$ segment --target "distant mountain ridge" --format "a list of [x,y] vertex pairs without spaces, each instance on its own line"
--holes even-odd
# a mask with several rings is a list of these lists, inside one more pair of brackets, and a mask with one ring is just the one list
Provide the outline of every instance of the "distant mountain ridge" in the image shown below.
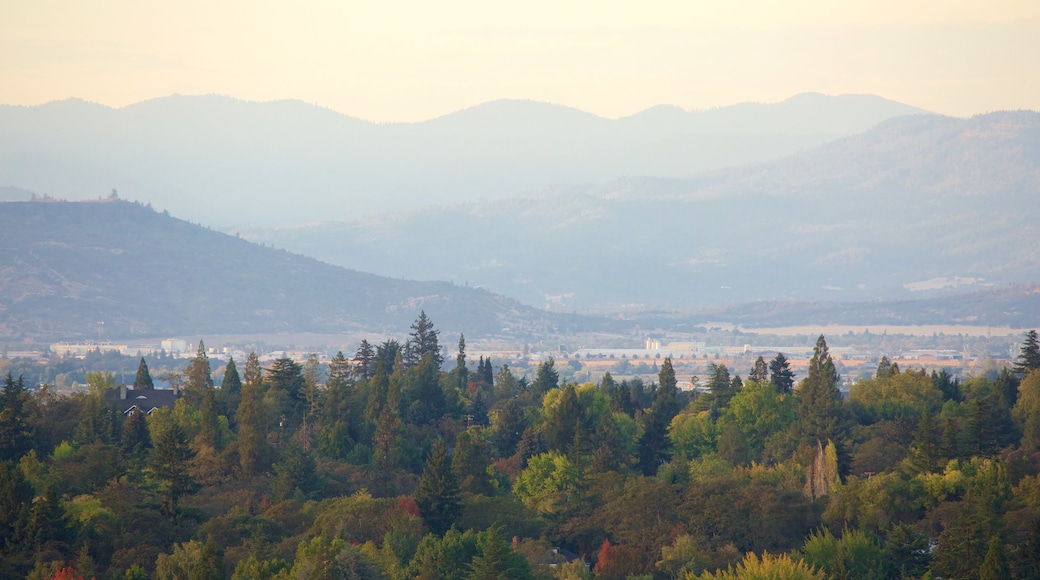
[[[338,263],[383,274],[462,279],[532,304],[579,310],[662,308],[692,311],[727,304],[760,301],[847,301],[906,300],[1040,279],[1040,255],[1034,250],[1040,231],[1040,114],[1033,111],[991,113],[967,119],[923,115],[894,118],[869,131],[775,161],[708,173],[692,179],[633,178],[580,187],[562,187],[496,201],[392,213],[380,217],[272,230],[244,230],[245,237]],[[970,286],[958,288],[926,281],[957,278]],[[351,253],[335,253],[335,248],[352,248]]]
[[486,291],[440,282],[416,282],[386,278],[340,268],[213,231],[125,201],[100,202],[0,202],[0,324],[0,341],[78,339],[93,337],[98,320],[104,322],[105,336],[124,338],[179,335],[293,332],[404,334],[422,308],[441,329],[477,335],[522,336],[547,333],[566,317],[550,316]]
[[923,112],[916,108],[872,96],[802,94],[776,104],[741,104],[695,112],[664,105],[613,121],[564,106],[520,100],[497,100],[420,123],[375,124],[297,101],[247,102],[216,96],[170,96],[115,109],[72,99],[33,107],[0,106],[0,185],[72,200],[103,197],[116,188],[124,198],[146,202],[202,224],[227,227],[245,224],[280,226],[320,219],[347,219],[418,206],[498,199],[506,195],[553,185],[602,182],[626,176],[688,177],[705,171],[781,157],[840,136],[860,132],[892,117]]

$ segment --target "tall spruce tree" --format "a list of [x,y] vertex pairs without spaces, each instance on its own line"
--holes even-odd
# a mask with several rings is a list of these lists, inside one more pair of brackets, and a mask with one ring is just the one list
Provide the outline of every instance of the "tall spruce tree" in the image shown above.
[[29,428],[26,418],[25,405],[28,395],[22,375],[16,381],[10,371],[5,378],[2,402],[3,406],[0,410],[0,461],[16,461],[29,451],[30,447]]
[[794,373],[791,371],[789,363],[783,353],[777,353],[776,357],[772,359],[769,365],[770,375],[769,379],[780,394],[787,394],[793,392],[794,382]]
[[[456,367],[454,373],[456,384],[462,393],[466,390],[469,378],[469,372],[466,366],[466,345],[464,335],[460,333],[458,347],[458,351],[456,359]],[[482,368],[478,370],[484,370]]]
[[142,356],[140,360],[133,385],[134,390],[154,390],[154,384],[144,357]]
[[1014,367],[1014,373],[1020,377],[1024,377],[1030,371],[1040,369],[1040,341],[1038,341],[1038,335],[1036,330],[1031,330],[1027,332]]
[[841,430],[841,394],[838,386],[839,376],[824,338],[821,334],[814,348],[814,354],[809,364],[808,375],[801,383],[797,393],[799,401],[798,414],[799,424],[804,441],[810,444],[831,440],[838,441]]
[[175,519],[179,513],[178,500],[182,495],[194,489],[197,484],[190,471],[190,463],[196,454],[188,444],[187,438],[182,428],[175,422],[171,422],[160,433],[156,439],[149,463],[150,470],[160,485],[162,496],[162,511],[168,518]]
[[185,396],[189,403],[197,407],[201,405],[205,391],[214,387],[212,376],[212,371],[208,357],[205,351],[204,341],[200,340],[196,355],[184,371],[185,389]]
[[414,498],[423,519],[434,534],[442,535],[455,523],[461,512],[461,497],[459,484],[451,465],[451,461],[442,441],[437,440],[427,461]]
[[363,339],[358,348],[353,359],[356,376],[358,380],[366,380],[371,379],[374,374],[375,351],[367,340]]
[[435,363],[438,370],[443,363],[443,357],[441,353],[438,339],[439,331],[435,329],[432,322],[427,317],[423,309],[411,328],[410,338],[405,349],[404,358],[406,365],[411,366],[417,365],[423,357],[429,355]]

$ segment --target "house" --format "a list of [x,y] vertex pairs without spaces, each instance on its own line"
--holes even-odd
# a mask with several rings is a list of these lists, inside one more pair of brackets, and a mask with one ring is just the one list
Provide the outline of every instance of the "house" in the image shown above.
[[119,388],[103,392],[103,399],[107,404],[114,405],[125,415],[129,415],[132,411],[139,410],[151,415],[154,410],[167,407],[172,408],[181,396],[180,389],[148,389],[136,390],[128,387],[123,383]]

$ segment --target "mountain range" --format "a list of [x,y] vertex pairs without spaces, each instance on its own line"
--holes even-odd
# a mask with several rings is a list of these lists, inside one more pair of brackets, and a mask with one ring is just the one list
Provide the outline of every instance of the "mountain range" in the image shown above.
[[125,199],[140,201],[210,227],[283,226],[324,219],[347,220],[417,207],[497,199],[510,194],[564,184],[598,183],[628,176],[687,177],[712,170],[772,159],[864,130],[892,117],[923,112],[916,108],[869,95],[828,96],[809,93],[774,104],[747,103],[699,111],[685,111],[675,106],[658,106],[624,118],[608,119],[563,106],[517,99],[490,102],[424,122],[375,124],[298,101],[247,102],[219,96],[168,96],[116,109],[78,100],[59,101],[32,107],[0,106],[0,199],[25,199],[32,193],[72,200],[106,198],[114,188]]
[[421,208],[346,222],[323,222],[283,228],[242,230],[245,237],[343,265],[385,275],[463,281],[540,306],[588,312],[659,308],[688,311],[754,301],[838,301],[910,300],[1040,280],[1040,255],[1035,251],[1040,228],[1040,113],[1020,111],[994,113],[964,119],[921,114],[891,119],[870,130],[772,161],[708,173],[694,179],[632,178],[588,186],[559,187],[493,201]]
[[967,324],[1021,327],[1040,325],[1040,284],[1016,285],[933,298],[890,302],[758,302],[683,313],[655,311],[612,312],[601,317],[540,310],[484,290],[441,282],[415,282],[372,275],[350,270],[211,230],[135,203],[115,200],[87,202],[0,202],[0,344],[93,338],[99,322],[103,322],[105,338],[123,340],[177,336],[319,333],[377,340],[404,336],[420,310],[428,313],[446,339],[464,331],[469,338],[495,338],[513,344],[542,342],[560,336],[605,332],[615,337],[674,331],[687,333],[708,322],[730,321],[752,327],[806,324]]

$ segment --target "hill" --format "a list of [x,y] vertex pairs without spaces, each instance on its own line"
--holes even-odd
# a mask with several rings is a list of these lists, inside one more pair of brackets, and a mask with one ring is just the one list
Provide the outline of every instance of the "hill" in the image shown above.
[[695,112],[665,105],[614,121],[566,107],[523,100],[494,101],[421,123],[375,124],[297,101],[245,102],[218,96],[170,96],[115,109],[72,99],[33,107],[0,106],[0,186],[73,200],[105,197],[114,188],[126,199],[137,200],[209,226],[231,227],[246,224],[281,226],[321,219],[343,220],[419,206],[499,199],[507,194],[561,184],[599,182],[630,176],[687,177],[706,171],[776,158],[845,135],[860,132],[886,119],[922,111],[874,96],[804,94],[773,104],[747,103]]
[[98,321],[104,321],[105,336],[115,338],[152,337],[182,334],[300,332],[348,333],[358,331],[403,334],[422,308],[444,331],[521,337],[533,332],[540,336],[551,331],[559,320],[487,291],[438,282],[416,282],[386,278],[333,266],[312,259],[261,246],[181,220],[140,205],[122,201],[99,202],[9,202],[0,205],[0,340],[9,341],[31,338],[39,340],[81,339],[93,336]]
[[246,237],[348,266],[392,276],[447,277],[506,294],[528,303],[588,311],[659,308],[692,311],[728,304],[759,301],[866,302],[928,298],[1040,279],[1040,259],[1034,244],[1040,232],[1040,113],[1024,111],[995,113],[966,119],[914,115],[890,120],[869,131],[775,161],[686,179],[634,178],[583,187],[562,187],[502,200],[419,209],[346,222],[326,222],[281,229],[243,231]]

